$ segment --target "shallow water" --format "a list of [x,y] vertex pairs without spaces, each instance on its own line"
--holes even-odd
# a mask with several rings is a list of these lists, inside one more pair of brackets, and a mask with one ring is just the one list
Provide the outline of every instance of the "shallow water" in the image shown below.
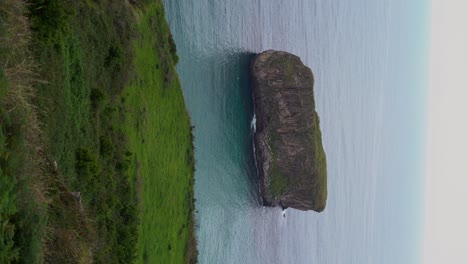
[[[416,263],[419,259],[422,187],[422,166],[425,87],[427,2],[413,0],[411,5],[403,1],[309,1],[187,0],[166,0],[166,13],[176,42],[180,60],[178,69],[186,100],[195,128],[197,233],[201,263]],[[316,107],[321,119],[324,147],[328,158],[329,194],[327,208],[323,213],[304,212],[288,209],[284,219],[279,208],[264,208],[260,202],[252,144],[252,127],[253,109],[248,77],[248,66],[252,54],[271,48],[289,51],[300,56],[305,64],[311,67],[316,79],[315,87]]]

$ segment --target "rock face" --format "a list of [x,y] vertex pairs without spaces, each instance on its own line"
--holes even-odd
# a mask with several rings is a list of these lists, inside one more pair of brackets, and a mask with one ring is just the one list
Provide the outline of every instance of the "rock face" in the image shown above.
[[260,180],[260,189],[264,204],[270,206],[281,206],[285,209],[289,207],[301,210],[313,210],[319,212],[323,211],[326,205],[327,195],[327,180],[326,157],[323,149],[319,124],[319,118],[315,110],[315,106],[313,90],[314,79],[311,70],[302,63],[300,58],[287,52],[269,50],[255,56],[251,64],[251,78],[256,118],[256,130],[254,138],[255,154]]

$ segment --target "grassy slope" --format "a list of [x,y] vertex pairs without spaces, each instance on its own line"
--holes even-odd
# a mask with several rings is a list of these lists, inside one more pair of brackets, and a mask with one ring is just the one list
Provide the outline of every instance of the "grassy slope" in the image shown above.
[[[164,17],[163,4],[159,1],[147,5],[138,12],[139,26],[129,3],[103,0],[86,1],[34,0],[29,7],[32,27],[34,32],[33,46],[41,81],[32,81],[37,75],[26,76],[35,86],[36,94],[27,98],[20,93],[20,99],[27,99],[26,110],[13,104],[8,92],[9,76],[0,75],[2,95],[0,143],[7,148],[0,148],[2,172],[0,186],[5,198],[0,205],[2,225],[0,229],[0,242],[14,243],[12,247],[3,246],[0,255],[3,264],[19,256],[22,262],[33,263],[42,258],[49,262],[60,263],[86,263],[93,257],[95,262],[128,263],[135,257],[134,245],[138,242],[137,258],[139,262],[158,263],[179,263],[196,260],[196,253],[192,222],[193,200],[193,152],[189,120],[174,67],[177,57]],[[44,133],[43,140],[31,139],[30,134],[37,131],[35,115],[13,115],[12,113],[38,112]],[[81,191],[85,210],[81,213],[70,191]],[[9,61],[7,56],[20,58],[7,47],[1,46],[1,62]],[[40,182],[16,182],[21,175],[30,174],[28,178],[41,173]],[[6,63],[2,62],[0,74],[8,70]],[[18,49],[27,50],[29,45],[13,45]],[[16,169],[29,163],[30,171]],[[140,215],[136,211],[137,195],[139,199]],[[141,219],[136,240],[138,214]],[[50,164],[58,163],[58,170]],[[34,203],[27,203],[31,195]],[[24,157],[31,157],[26,164]],[[5,3],[21,3],[9,0]],[[25,14],[14,14],[21,18]],[[43,224],[48,218],[47,227]],[[26,143],[12,144],[17,141]]]
[[173,63],[176,58],[171,55],[171,39],[168,27],[164,18],[164,12],[162,4],[158,2],[147,6],[144,12],[139,13],[140,21],[139,29],[141,36],[136,43],[136,58],[135,65],[139,78],[134,80],[125,92],[128,110],[125,126],[130,142],[131,149],[135,151],[135,162],[132,167],[135,176],[141,179],[138,183],[137,190],[142,211],[137,248],[138,256],[137,263],[182,263],[195,258],[192,218],[193,204],[193,174],[194,166],[192,141],[189,118]]
[[[130,69],[132,49],[131,43],[133,18],[130,6],[115,4],[105,0],[89,2],[77,1],[35,0],[29,5],[32,29],[34,33],[33,46],[39,69],[40,78],[46,82],[36,84],[37,94],[35,101],[39,110],[46,137],[50,139],[47,147],[58,164],[58,168],[70,190],[81,192],[84,206],[92,222],[96,235],[93,242],[93,259],[97,262],[128,263],[133,259],[136,240],[137,215],[136,210],[136,199],[131,196],[131,183],[128,178],[128,165],[131,154],[128,150],[124,133],[116,125],[122,122],[121,105],[118,96],[123,89]],[[65,220],[63,215],[57,215],[48,223],[60,226]],[[56,261],[59,256],[55,255],[45,260]],[[51,248],[61,246],[54,239]]]

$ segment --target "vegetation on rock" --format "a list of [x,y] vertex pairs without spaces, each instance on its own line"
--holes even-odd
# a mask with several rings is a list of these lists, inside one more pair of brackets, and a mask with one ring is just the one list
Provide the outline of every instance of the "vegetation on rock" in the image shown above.
[[327,182],[326,157],[323,148],[318,114],[315,110],[315,104],[313,90],[313,76],[311,70],[302,63],[299,57],[286,52],[269,50],[258,55],[252,60],[251,71],[255,110],[257,122],[255,136],[256,156],[261,184],[261,192],[265,204],[286,207],[291,207],[302,210],[310,210],[321,211],[325,208],[327,196]]

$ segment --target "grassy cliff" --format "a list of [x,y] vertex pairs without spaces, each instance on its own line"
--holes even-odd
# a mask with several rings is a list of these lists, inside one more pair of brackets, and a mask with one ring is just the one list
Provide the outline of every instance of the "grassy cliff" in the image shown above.
[[193,226],[194,200],[193,196],[194,174],[194,157],[192,141],[191,127],[178,77],[174,66],[178,59],[175,53],[175,47],[167,24],[164,17],[164,9],[160,3],[153,3],[137,13],[139,22],[138,29],[140,35],[135,44],[135,67],[138,77],[132,80],[122,96],[127,108],[124,129],[129,139],[130,148],[134,151],[133,162],[130,168],[132,181],[136,182],[136,193],[139,203],[141,214],[137,247],[137,263],[195,263],[197,255]]
[[162,1],[117,1],[104,0],[86,1],[32,0],[26,5],[23,1],[5,0],[0,3],[0,98],[1,102],[0,115],[0,188],[2,197],[0,210],[0,262],[47,263],[132,263],[172,263],[195,262],[197,256],[192,218],[193,206],[194,163],[191,128],[175,67],[178,59],[175,46],[164,17]]

